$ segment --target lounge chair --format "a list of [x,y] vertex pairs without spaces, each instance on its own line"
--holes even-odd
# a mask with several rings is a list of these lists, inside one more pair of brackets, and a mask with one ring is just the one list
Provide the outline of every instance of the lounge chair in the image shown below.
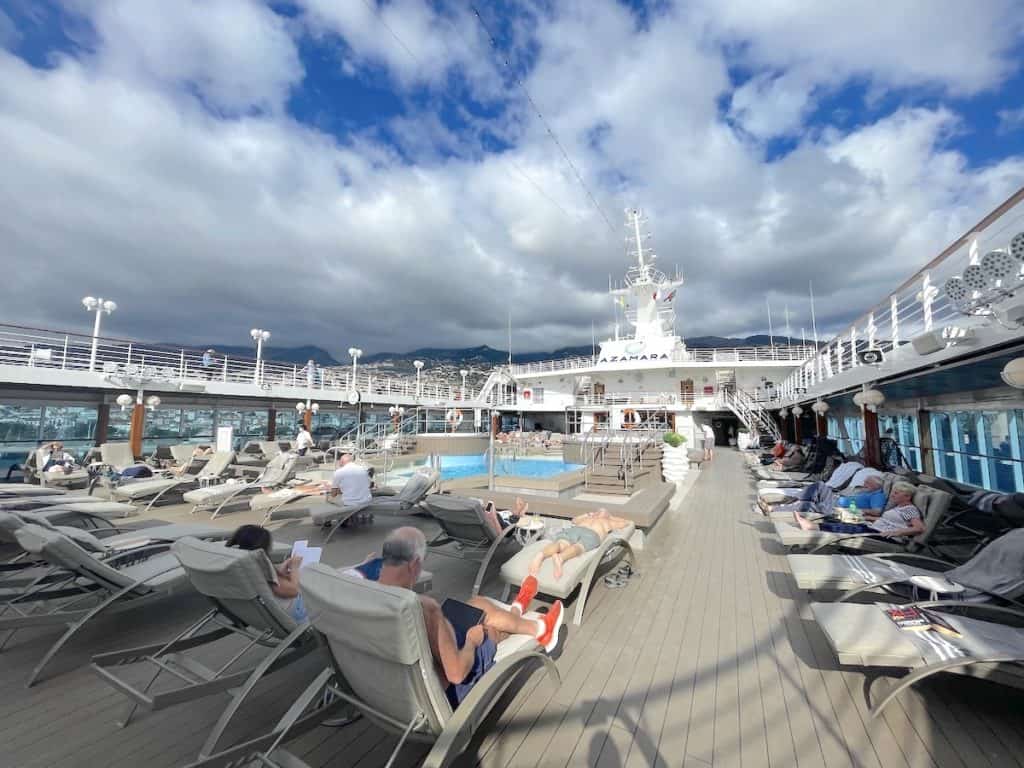
[[[613,563],[624,557],[635,563],[635,557],[629,541],[636,528],[632,523],[625,528],[611,533],[597,549],[567,561],[564,565],[562,577],[557,580],[553,574],[553,564],[550,559],[546,560],[537,576],[540,593],[562,599],[568,598],[578,587],[580,591],[576,601],[573,623],[579,625],[582,621],[587,598],[601,568],[607,569]],[[529,544],[501,566],[500,575],[505,585],[501,600],[507,600],[513,589],[518,587],[528,575],[528,566],[535,555],[557,538],[557,532],[550,532],[544,539]]]
[[263,488],[276,489],[286,484],[294,475],[295,456],[290,454],[279,454],[270,461],[255,480],[249,482],[231,483],[197,488],[186,492],[183,496],[184,501],[193,504],[192,513],[209,509],[213,510],[211,518],[216,518],[225,506],[246,495],[259,492]]
[[[767,515],[770,519],[793,521],[793,511],[789,504],[798,504],[801,499],[789,497],[789,493],[796,490],[797,489],[764,489],[758,491],[758,499],[769,505],[771,511]],[[857,472],[848,482],[838,489],[833,489],[833,502],[841,495],[852,495],[863,490],[863,483],[867,477],[872,476],[879,477],[882,482],[882,488],[887,498],[894,483],[905,478],[893,473],[881,473],[871,468],[865,468]],[[821,511],[816,512],[804,513],[805,518],[814,519],[832,514],[834,508],[828,507],[828,499],[822,499],[815,507],[820,510],[827,509],[827,513]]]
[[501,547],[514,542],[510,537],[516,528],[510,524],[498,533],[484,514],[483,506],[479,499],[447,494],[432,494],[424,499],[422,506],[435,520],[442,530],[427,543],[428,553],[467,559],[479,559],[480,563],[471,592],[472,597],[478,594],[491,562]]
[[[1024,611],[995,605],[946,601],[910,604],[937,613],[962,636],[957,638],[933,630],[913,631],[902,630],[886,615],[886,604],[812,603],[811,610],[841,665],[851,666],[897,668],[906,671],[884,695],[872,704],[870,697],[871,680],[865,687],[873,717],[877,716],[902,690],[937,673],[948,672],[984,679],[1018,688],[1024,687],[1024,631],[1018,626],[1024,619]],[[990,620],[982,620],[952,613],[958,610],[973,612]],[[1000,619],[1013,621],[1017,627],[999,623]]]
[[400,737],[386,765],[391,765],[407,741],[433,745],[422,764],[426,768],[447,768],[465,749],[509,686],[538,663],[557,683],[560,679],[553,661],[539,650],[535,638],[516,635],[499,644],[493,667],[482,676],[456,710],[450,706],[433,660],[419,600],[413,592],[349,577],[319,563],[301,571],[301,589],[315,629],[322,637],[330,653],[332,666],[313,681],[271,733],[197,763],[194,768],[247,764],[252,758],[265,765],[307,766],[280,745],[320,722],[326,715],[322,710],[303,716],[307,706],[330,696],[334,705],[351,707],[379,727]]
[[173,475],[142,480],[114,488],[111,492],[112,497],[132,502],[138,502],[146,498],[150,499],[144,510],[147,513],[158,501],[170,493],[180,493],[198,486],[216,485],[222,481],[234,460],[235,455],[233,451],[221,451],[215,453],[196,474]]
[[62,571],[64,577],[56,581],[42,580],[0,607],[0,632],[7,631],[6,644],[17,631],[29,627],[66,626],[65,632],[48,650],[29,676],[27,686],[33,685],[45,668],[61,649],[85,626],[91,626],[94,619],[153,602],[190,588],[185,572],[165,542],[135,547],[112,557],[98,558],[63,533],[46,529],[36,524],[26,524],[15,533],[19,544],[26,551]]
[[103,443],[99,448],[99,460],[90,462],[87,468],[92,479],[89,484],[89,494],[91,495],[97,485],[101,485],[109,490],[124,483],[135,482],[148,477],[126,479],[122,478],[122,473],[129,468],[144,467],[147,471],[151,471],[151,467],[143,462],[136,461],[130,442]]
[[[213,753],[228,725],[248,695],[263,678],[301,658],[318,645],[306,622],[298,623],[280,606],[268,585],[274,573],[272,564],[262,551],[247,551],[189,537],[175,542],[170,549],[180,562],[192,586],[212,603],[211,610],[168,642],[105,653],[92,657],[92,670],[102,678],[132,701],[121,725],[127,725],[137,708],[154,711],[232,689],[232,700],[217,722],[202,750],[203,755]],[[190,653],[199,650],[201,654],[221,640],[229,637],[245,642],[241,648],[233,649],[227,662],[211,669]],[[138,670],[140,664],[146,668],[145,685],[137,685],[135,672],[120,676],[116,670],[125,666]],[[152,687],[163,673],[175,678],[180,685],[151,692]],[[270,650],[256,664],[249,654],[258,648]]]
[[994,540],[963,565],[955,565],[930,557],[911,554],[873,555],[788,555],[789,566],[799,588],[813,590],[822,589],[845,590],[839,601],[845,601],[860,593],[873,590],[936,599],[944,595],[963,601],[992,599],[1015,600],[1024,594],[1024,529],[1016,529]]
[[89,472],[84,468],[74,469],[70,472],[44,472],[43,468],[48,458],[48,453],[45,448],[40,448],[30,452],[24,466],[27,480],[38,480],[40,487],[66,487],[76,483],[87,484],[90,478]]
[[906,541],[885,537],[880,534],[872,533],[843,534],[816,530],[805,531],[794,522],[778,520],[773,523],[783,545],[792,548],[808,548],[813,555],[831,546],[870,552],[889,552],[916,551],[926,548],[948,510],[953,497],[949,493],[921,485],[917,487],[912,503],[921,511],[925,530],[918,536]]
[[111,518],[120,517],[127,517],[137,514],[137,510],[133,505],[123,502],[115,502],[99,497],[80,494],[63,494],[65,495],[47,496],[14,497],[0,500],[0,511],[35,511],[40,512],[58,507],[66,511],[79,511]]
[[9,499],[35,497],[58,496],[66,493],[65,489],[50,487],[41,487],[24,484],[7,483],[0,485],[0,500]]

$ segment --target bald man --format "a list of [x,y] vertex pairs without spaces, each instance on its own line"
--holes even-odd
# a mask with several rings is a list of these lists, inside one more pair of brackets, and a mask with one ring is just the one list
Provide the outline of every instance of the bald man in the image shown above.
[[[462,639],[458,637],[454,627],[445,617],[438,602],[424,594],[419,597],[435,667],[440,678],[447,685],[446,692],[454,708],[462,701],[472,687],[493,665],[498,643],[513,634],[533,636],[547,653],[556,647],[563,614],[562,602],[557,600],[541,620],[523,618],[537,589],[533,580],[533,590],[528,586],[522,588],[509,609],[503,609],[483,598],[473,597],[467,602],[485,613],[483,623],[470,628]],[[403,527],[391,532],[384,541],[382,552],[383,564],[378,582],[384,585],[412,590],[421,572],[426,550],[426,540],[419,528]]]

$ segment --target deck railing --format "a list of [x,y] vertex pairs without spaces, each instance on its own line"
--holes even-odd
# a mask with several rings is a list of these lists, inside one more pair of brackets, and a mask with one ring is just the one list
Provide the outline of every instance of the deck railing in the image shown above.
[[[944,286],[951,277],[962,275],[968,267],[979,264],[987,253],[998,250],[1009,253],[1011,242],[1018,233],[1024,233],[1024,187],[902,284],[888,296],[835,336],[780,384],[778,392],[780,402],[799,400],[807,389],[824,383],[841,373],[865,365],[857,356],[867,350],[880,350],[885,357],[917,337],[931,332],[940,334],[942,344],[955,344],[961,325],[972,319],[945,294]],[[979,317],[992,310],[1015,293],[1018,300],[1024,289],[1024,262],[1016,273],[991,284],[992,306],[971,313]],[[982,290],[968,291],[968,296],[985,301]]]
[[135,341],[89,335],[4,324],[0,324],[0,365],[82,372],[93,371],[102,376],[165,382],[219,382],[252,385],[255,391],[281,386],[307,389],[315,396],[318,391],[329,391],[342,400],[351,389],[356,389],[363,395],[376,395],[385,400],[390,395],[438,402],[473,401],[480,392],[457,382],[426,375],[419,377],[382,375],[367,367],[359,367],[353,379],[351,366],[314,367],[311,371],[304,365],[283,363],[253,358],[215,353],[207,356],[203,349],[166,346]]

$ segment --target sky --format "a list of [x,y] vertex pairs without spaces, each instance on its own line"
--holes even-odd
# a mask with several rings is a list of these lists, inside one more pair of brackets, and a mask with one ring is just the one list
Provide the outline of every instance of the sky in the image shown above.
[[662,270],[683,269],[687,281],[677,297],[677,329],[685,335],[743,336],[767,330],[766,296],[778,330],[786,305],[795,330],[810,325],[807,284],[813,281],[819,327],[825,337],[881,299],[1024,183],[1024,13],[1018,0],[863,0],[857,3],[792,0],[277,0],[0,0],[0,258],[6,269],[2,322],[61,329],[90,329],[82,295],[114,299],[120,308],[103,323],[107,335],[192,344],[245,344],[251,327],[269,329],[275,345],[317,344],[341,359],[353,344],[369,352],[432,346],[505,345],[509,311],[516,351],[553,349],[607,335],[613,318],[607,280],[625,272],[623,209],[639,205],[647,214]]

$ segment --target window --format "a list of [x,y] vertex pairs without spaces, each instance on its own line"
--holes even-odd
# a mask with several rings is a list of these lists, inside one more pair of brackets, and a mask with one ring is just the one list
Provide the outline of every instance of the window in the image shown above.
[[58,439],[65,442],[65,448],[69,441],[86,441],[91,442],[94,436],[97,417],[97,408],[93,406],[48,406],[44,409],[41,439],[46,440],[53,440]]
[[147,412],[145,417],[144,436],[147,440],[162,441],[177,441],[181,435],[182,417],[182,409],[168,408],[159,408],[151,412]]
[[1021,436],[1024,431],[1024,409],[1003,411],[966,411],[932,412],[931,422],[936,474],[942,477],[1000,492],[1024,492],[1024,462],[1022,458],[1024,447]]
[[843,452],[849,454],[857,454],[862,450],[864,437],[863,417],[859,414],[854,416],[844,416],[843,421],[847,440],[845,441],[848,448],[844,448]]
[[214,434],[213,424],[215,412],[211,409],[182,409],[182,418],[181,437],[184,442],[212,441]]
[[129,440],[132,408],[130,407],[123,409],[113,404],[110,409],[109,417],[107,441],[112,442],[126,441]]
[[286,440],[294,437],[297,433],[297,429],[299,418],[297,412],[293,409],[283,409],[276,412],[276,435],[278,440]]
[[[879,429],[881,437],[892,439],[896,444],[903,458],[910,467],[917,471],[922,471],[923,467],[921,457],[919,428],[916,414],[886,414],[879,416]],[[895,457],[887,457],[891,464],[896,464]]]

